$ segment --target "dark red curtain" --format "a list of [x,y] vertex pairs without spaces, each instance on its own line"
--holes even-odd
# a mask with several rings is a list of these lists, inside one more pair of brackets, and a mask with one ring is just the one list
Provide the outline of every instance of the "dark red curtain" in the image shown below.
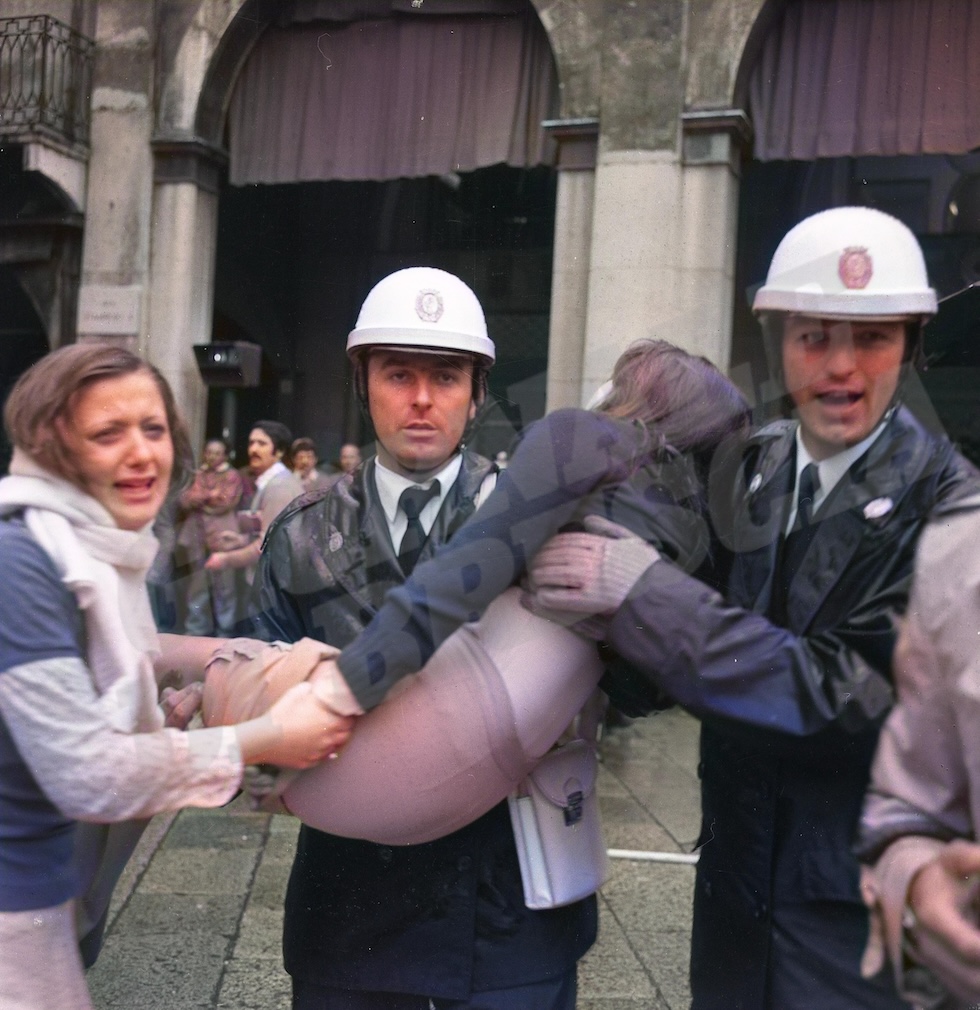
[[980,146],[980,4],[974,0],[792,0],[767,38],[750,80],[749,108],[755,129],[755,156],[761,160],[788,159],[811,160],[822,157],[964,152]]
[[229,108],[230,180],[235,185],[321,180],[379,180],[467,171],[499,163],[522,167],[551,162],[552,151],[540,123],[554,114],[557,97],[556,75],[547,37],[532,10],[512,15],[388,17],[344,23],[315,21],[268,28],[249,56],[234,89]]

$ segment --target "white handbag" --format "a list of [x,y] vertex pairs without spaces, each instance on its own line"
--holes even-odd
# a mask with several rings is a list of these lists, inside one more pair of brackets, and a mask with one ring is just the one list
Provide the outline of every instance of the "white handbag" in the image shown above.
[[522,877],[525,901],[528,908],[537,910],[561,907],[593,894],[609,877],[609,863],[602,831],[596,788],[598,761],[594,742],[578,738],[554,748],[546,754],[508,800]]

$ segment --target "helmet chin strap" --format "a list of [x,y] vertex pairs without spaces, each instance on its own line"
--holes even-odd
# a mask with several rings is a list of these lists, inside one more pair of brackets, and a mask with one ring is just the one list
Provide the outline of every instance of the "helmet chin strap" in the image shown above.
[[489,395],[484,384],[484,394],[481,400],[477,401],[477,407],[473,417],[466,423],[457,451],[465,451],[469,442],[483,423],[489,412],[495,407],[495,402]]
[[924,348],[923,331],[923,322],[920,318],[906,323],[906,338],[905,363],[917,371],[922,372],[926,371],[928,366]]

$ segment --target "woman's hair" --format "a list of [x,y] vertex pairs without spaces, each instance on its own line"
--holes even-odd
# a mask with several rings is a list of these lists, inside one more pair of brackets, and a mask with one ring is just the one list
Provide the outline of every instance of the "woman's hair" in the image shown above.
[[80,394],[94,383],[141,372],[148,375],[154,380],[162,399],[174,449],[174,466],[171,481],[172,486],[178,486],[193,469],[193,455],[185,422],[179,412],[170,386],[157,369],[134,353],[117,345],[105,343],[84,343],[65,346],[48,354],[20,376],[9,396],[4,409],[4,424],[10,440],[17,448],[27,453],[43,468],[76,484],[82,480],[71,450],[64,440],[63,426],[70,422]]
[[641,422],[662,443],[684,453],[702,454],[711,452],[723,439],[746,428],[750,419],[750,405],[737,387],[706,358],[694,355],[664,340],[644,339],[633,343],[618,359],[613,370],[612,387],[595,409],[610,416]]

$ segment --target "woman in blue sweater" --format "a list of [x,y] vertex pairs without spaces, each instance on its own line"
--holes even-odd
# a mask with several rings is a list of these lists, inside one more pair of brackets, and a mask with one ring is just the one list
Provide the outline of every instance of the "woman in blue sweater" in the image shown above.
[[190,449],[169,388],[160,373],[136,356],[110,344],[71,345],[49,354],[19,379],[5,406],[5,424],[15,450],[9,476],[0,481],[0,802],[0,1005],[7,1010],[89,1009],[78,938],[94,951],[120,862],[105,856],[130,850],[148,816],[186,806],[214,807],[225,803],[239,790],[244,766],[261,760],[301,769],[328,755],[346,735],[329,730],[325,710],[308,685],[285,693],[268,712],[241,725],[187,732],[165,724],[154,669],[183,665],[174,636],[157,637],[143,578],[158,549],[150,525]]

